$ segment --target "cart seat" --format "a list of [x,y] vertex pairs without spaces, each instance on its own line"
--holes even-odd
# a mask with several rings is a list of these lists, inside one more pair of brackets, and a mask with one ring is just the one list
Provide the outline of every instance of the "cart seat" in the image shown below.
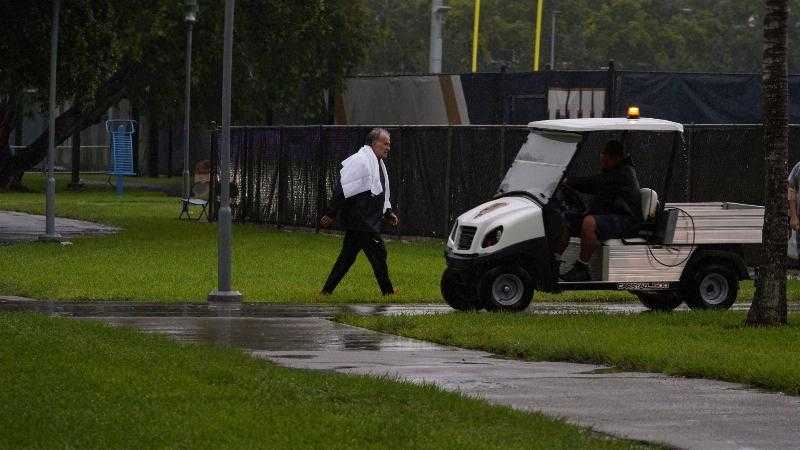
[[[656,223],[656,217],[658,213],[658,195],[653,189],[647,188],[640,188],[642,215],[642,223],[635,234],[631,236],[626,236],[619,241],[616,241],[627,245],[634,244],[642,244],[649,241],[654,234]],[[610,242],[603,245],[615,245]]]
[[640,188],[642,212],[642,218],[645,223],[654,219],[657,213],[658,207],[658,197],[657,192],[649,188]]

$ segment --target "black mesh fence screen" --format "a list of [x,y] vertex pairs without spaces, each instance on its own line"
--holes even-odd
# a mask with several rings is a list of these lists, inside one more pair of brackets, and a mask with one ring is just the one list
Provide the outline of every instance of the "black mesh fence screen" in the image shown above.
[[692,201],[727,201],[758,204],[763,204],[764,165],[761,126],[718,127],[714,126],[692,127],[686,134],[687,140],[691,150],[689,156],[691,173],[689,190]]
[[[401,219],[400,228],[385,232],[399,235],[443,237],[460,214],[492,198],[529,132],[525,126],[406,126],[388,128],[393,144],[388,162],[392,203]],[[311,126],[307,127],[235,127],[231,129],[231,201],[235,221],[307,227],[315,227],[330,198],[342,161],[363,146],[370,127]],[[569,168],[567,176],[587,175],[598,171],[600,148],[610,139],[621,139],[633,159],[641,185],[656,190],[662,200],[674,202],[724,201],[763,204],[764,161],[760,125],[694,125],[685,127],[683,140],[675,133],[618,132],[590,133],[582,143],[582,150]],[[800,138],[800,127],[790,128],[789,168],[798,160],[800,149],[792,149],[791,143]],[[214,144],[212,161],[217,162],[218,133],[208,140]],[[216,205],[212,205],[212,218],[216,216]],[[213,186],[215,196],[219,186]]]
[[320,206],[318,202],[320,197],[319,182],[322,173],[321,160],[321,140],[322,130],[318,126],[308,128],[285,128],[280,130],[281,145],[280,150],[279,175],[279,223],[296,226],[307,226],[314,227]]
[[495,127],[477,127],[452,129],[452,145],[450,151],[450,168],[448,201],[449,209],[447,213],[448,225],[452,224],[459,215],[468,210],[491,198],[496,192],[505,172],[504,164],[507,159],[504,150],[504,140],[508,134],[508,130]]
[[[756,204],[764,204],[765,152],[762,141],[762,130],[760,125],[710,126],[697,125],[687,128],[686,137],[689,150],[689,192],[692,201],[726,201]],[[789,140],[788,171],[800,159],[800,147],[793,145],[800,137],[800,126],[790,126]]]
[[447,230],[447,179],[449,143],[447,127],[416,127],[395,130],[392,152],[395,152],[388,163],[392,166],[390,175],[395,174],[391,186],[394,203],[402,219],[401,234],[416,235],[441,236]]

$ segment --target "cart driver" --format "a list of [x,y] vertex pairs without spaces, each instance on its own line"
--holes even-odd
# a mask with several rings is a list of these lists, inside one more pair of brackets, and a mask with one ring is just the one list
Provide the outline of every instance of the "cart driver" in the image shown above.
[[616,139],[606,143],[600,154],[601,172],[593,176],[568,178],[563,181],[566,186],[582,193],[594,195],[592,200],[584,212],[569,211],[564,213],[564,223],[561,240],[556,258],[560,262],[561,256],[568,246],[570,236],[579,236],[581,240],[580,254],[571,270],[561,276],[562,281],[575,282],[586,282],[591,280],[588,264],[595,249],[600,241],[629,236],[636,233],[642,222],[640,189],[635,170],[629,157],[625,157],[622,143]]

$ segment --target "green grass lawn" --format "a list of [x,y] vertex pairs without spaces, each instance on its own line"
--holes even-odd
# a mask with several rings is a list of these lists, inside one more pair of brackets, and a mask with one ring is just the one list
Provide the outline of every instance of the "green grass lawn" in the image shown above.
[[[3,247],[4,257],[0,259],[0,293],[59,300],[134,300],[171,302],[188,301],[204,301],[217,284],[217,225],[213,223],[177,220],[179,200],[160,193],[129,189],[121,199],[115,196],[111,187],[91,186],[79,194],[65,190],[66,180],[59,179],[56,210],[59,217],[79,218],[122,227],[123,231],[114,236],[77,238],[70,247],[35,242]],[[365,256],[361,255],[332,298],[320,300],[317,295],[338,253],[341,237],[310,232],[291,232],[253,225],[235,225],[233,236],[233,287],[241,291],[247,301],[300,302],[384,302]],[[438,279],[444,264],[439,243],[429,242],[402,243],[391,240],[388,244],[391,275],[399,290],[392,302],[440,301]],[[32,193],[0,193],[0,209],[43,214],[42,178],[37,174],[27,174]]]
[[[143,185],[153,187],[159,187],[167,189],[175,189],[180,190],[182,186],[182,176],[175,176],[171,177],[125,177],[125,181],[126,185]],[[103,173],[81,173],[80,177],[81,182],[89,184],[106,183],[108,179],[108,175]],[[71,173],[56,173],[56,180],[67,180],[68,183],[71,179]],[[25,175],[29,178],[40,177],[40,173],[34,173],[32,172]],[[116,179],[112,178],[109,182],[114,185]]]
[[495,406],[432,387],[366,377],[287,369],[248,357],[241,350],[175,343],[165,337],[112,328],[102,324],[28,314],[0,314],[0,411],[0,448],[76,448],[87,449],[128,448],[476,448],[592,448],[613,449],[649,447],[638,443],[614,439],[538,415]]
[[[217,227],[215,223],[176,220],[180,208],[178,199],[159,193],[128,188],[120,199],[110,186],[93,185],[78,193],[67,191],[68,174],[60,174],[57,180],[56,212],[58,216],[101,222],[124,228],[117,236],[76,238],[70,247],[36,242],[3,247],[0,262],[0,294],[59,300],[119,300],[165,302],[204,301],[217,284]],[[340,249],[340,236],[302,231],[285,231],[249,224],[236,224],[233,235],[233,288],[242,292],[246,300],[290,303],[345,302],[399,303],[440,302],[439,279],[444,268],[443,243],[431,240],[409,242],[387,241],[390,273],[398,294],[390,298],[382,297],[363,253],[331,298],[321,299],[317,295]],[[23,180],[32,193],[0,193],[0,210],[11,210],[42,214],[44,210],[43,177],[37,173],[28,173]],[[570,292],[559,295],[536,293],[534,301],[578,301],[637,302],[633,296],[625,292]],[[752,283],[744,282],[740,291],[740,301],[752,298]],[[800,282],[789,281],[790,298],[800,298]],[[160,178],[174,183],[181,180]],[[104,175],[90,175],[99,179]]]
[[754,329],[743,326],[745,314],[741,312],[690,311],[633,315],[575,315],[557,316],[486,313],[462,313],[428,316],[404,316],[382,317],[346,316],[337,318],[343,322],[384,332],[467,348],[483,350],[512,357],[533,360],[582,362],[604,364],[627,370],[660,372],[671,375],[708,378],[742,383],[800,396],[800,314],[790,314],[791,325],[781,328]]

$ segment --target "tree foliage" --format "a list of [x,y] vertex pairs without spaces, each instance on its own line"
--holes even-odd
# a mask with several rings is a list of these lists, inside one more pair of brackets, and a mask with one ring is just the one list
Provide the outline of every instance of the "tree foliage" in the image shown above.
[[[551,14],[557,10],[555,63],[556,69],[596,69],[604,66],[613,58],[623,69],[637,70],[757,73],[760,69],[762,42],[763,2],[744,0],[544,0],[540,67],[550,61]],[[371,13],[372,44],[364,63],[357,70],[363,74],[418,73],[427,71],[430,12],[430,0],[412,0],[405,2],[389,2],[385,0],[367,0]],[[497,71],[502,65],[513,71],[532,71],[532,51],[535,28],[536,0],[481,0],[479,71]],[[445,17],[443,71],[455,73],[470,72],[471,65],[472,31],[475,0],[447,0],[446,4],[452,8]],[[800,36],[800,0],[790,0],[789,42]],[[800,46],[790,46],[789,67],[792,72],[800,72]]]
[[[124,95],[154,122],[178,122],[182,116],[183,102],[186,25],[183,20],[183,2],[172,0],[143,0],[133,3],[120,0],[62,0],[60,20],[57,99],[73,105],[56,120],[56,143],[62,142],[73,133],[98,122],[106,110]],[[326,116],[324,91],[341,86],[343,78],[362,57],[368,31],[363,27],[366,11],[363,0],[241,0],[236,3],[236,16],[234,36],[232,119],[234,123],[270,123],[276,115],[286,122],[318,122]],[[4,38],[0,43],[0,126],[0,188],[8,188],[25,171],[45,157],[46,131],[23,154],[12,157],[8,148],[8,133],[18,119],[19,103],[24,94],[31,103],[45,105],[48,94],[52,1],[9,0],[0,4],[0,25],[4,30]],[[224,3],[218,0],[200,0],[198,17],[193,36],[193,111],[197,123],[219,120]]]

